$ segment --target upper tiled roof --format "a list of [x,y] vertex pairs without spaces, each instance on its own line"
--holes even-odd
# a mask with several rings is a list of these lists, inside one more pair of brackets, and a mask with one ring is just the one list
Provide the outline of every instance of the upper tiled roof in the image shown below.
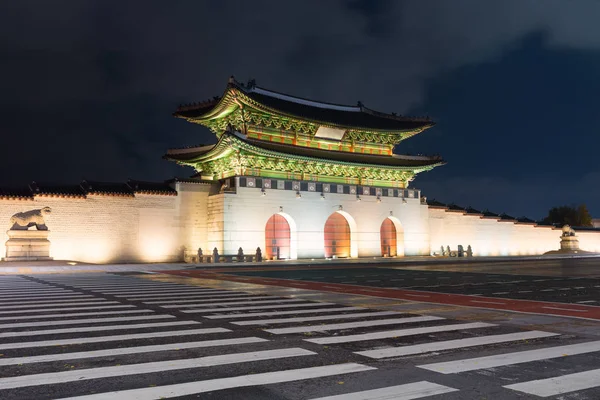
[[149,182],[133,180],[129,180],[127,184],[132,189],[134,193],[151,194],[177,195],[177,191],[170,186],[167,182]]
[[86,193],[80,185],[68,185],[60,184],[44,183],[40,183],[33,181],[29,186],[30,189],[33,195],[40,196],[50,196],[67,197],[84,198]]
[[31,189],[28,187],[0,187],[0,199],[33,199],[33,195]]
[[406,117],[374,111],[364,106],[359,101],[357,106],[340,105],[310,100],[279,93],[256,86],[254,82],[244,85],[231,78],[226,91],[222,98],[216,97],[210,100],[199,103],[181,106],[175,111],[174,116],[189,118],[199,118],[210,112],[220,104],[221,100],[229,101],[232,92],[237,92],[248,97],[252,101],[257,103],[264,108],[275,113],[323,123],[325,125],[333,125],[343,127],[371,130],[390,131],[402,131],[421,130],[435,125],[429,118],[411,117]]
[[81,187],[85,190],[86,194],[109,195],[127,196],[132,197],[134,196],[134,192],[130,186],[126,183],[117,183],[107,182],[89,181],[85,180],[81,183]]
[[168,182],[150,182],[130,180],[126,183],[118,183],[90,181],[83,180],[80,184],[71,185],[40,183],[34,181],[26,187],[14,188],[4,187],[0,187],[0,199],[32,199],[36,196],[84,198],[88,195],[102,195],[134,197],[135,193],[158,195],[177,195],[177,191],[172,188]]

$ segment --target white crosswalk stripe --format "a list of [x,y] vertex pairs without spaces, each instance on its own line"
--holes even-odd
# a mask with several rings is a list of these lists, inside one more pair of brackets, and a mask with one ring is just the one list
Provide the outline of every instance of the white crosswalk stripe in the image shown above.
[[[59,312],[66,311],[89,310],[98,309],[105,309],[128,308],[134,308],[134,305],[112,304],[108,305],[96,306],[74,307],[55,308],[43,309],[14,309],[10,311],[0,311],[0,314],[4,315],[8,314],[25,313],[50,312],[61,311]],[[106,302],[101,304],[114,303],[118,303],[116,302]],[[93,304],[98,304],[97,302]]]
[[425,381],[382,388],[338,395],[316,398],[311,400],[399,400],[412,400],[447,393],[458,391],[458,389],[453,388]]
[[290,299],[276,298],[271,300],[249,301],[253,299],[251,299],[240,301],[227,302],[223,303],[219,302],[207,303],[180,304],[170,304],[162,306],[160,307],[164,308],[181,308],[204,307],[213,307],[217,306],[242,305],[266,304],[281,303],[291,303],[304,302],[307,300],[301,299]]
[[172,300],[174,296],[163,298],[161,298],[165,300],[158,299],[159,301],[154,300],[156,299],[151,299],[153,301],[146,301],[150,299],[143,300],[144,304],[169,304],[198,302],[208,302],[218,300],[218,301],[239,300],[246,298],[250,300],[259,299],[273,298],[273,296],[263,296],[248,294],[238,294],[234,295],[230,294],[221,294],[223,295],[206,296],[208,295],[191,296],[187,296],[177,297],[177,300]]
[[550,347],[541,349],[501,354],[497,355],[483,357],[464,359],[446,362],[421,365],[417,367],[445,374],[449,374],[497,367],[550,359],[560,357],[596,352],[600,352],[600,341],[596,341],[570,345]]
[[412,317],[378,320],[374,320],[355,322],[334,324],[307,326],[300,326],[287,328],[265,329],[265,331],[274,334],[285,334],[334,330],[338,330],[362,327],[368,327],[386,325],[393,325],[419,322],[423,322],[441,320],[445,318],[431,316],[421,316],[417,317]]
[[[98,305],[99,303],[106,304],[120,304],[119,302],[113,301],[107,301],[103,299],[95,299],[92,301],[87,299],[82,302],[73,301],[67,304],[63,304],[66,306],[75,306],[94,305]],[[1,306],[0,310],[23,309],[28,309],[32,306],[28,304],[14,304],[9,306]],[[36,304],[36,308],[50,307],[54,307],[62,305],[60,304]]]
[[396,347],[356,352],[359,354],[367,357],[379,359],[384,358],[420,354],[437,351],[447,350],[485,345],[535,339],[556,336],[560,334],[540,331],[531,331],[527,332],[522,332],[507,334],[484,336],[462,339],[426,343],[418,345]]
[[[353,307],[343,306],[345,307],[322,308],[318,309],[302,310],[275,311],[259,312],[242,313],[232,314],[226,314],[204,315],[201,317],[211,319],[232,319],[253,317],[262,316],[270,316],[291,315],[302,314],[321,313],[325,313],[343,311],[366,310],[362,307]],[[227,311],[226,309],[221,311]]]
[[44,308],[47,305],[59,305],[63,303],[71,304],[75,303],[76,305],[78,301],[93,302],[104,302],[107,300],[99,298],[95,298],[91,295],[87,296],[82,295],[75,298],[63,299],[32,300],[22,301],[17,301],[0,303],[0,310],[3,306],[24,305],[40,305],[44,304]]
[[506,388],[541,397],[547,397],[569,393],[576,391],[600,387],[600,369],[586,371],[550,378],[525,382],[504,386]]
[[286,318],[270,319],[255,320],[232,322],[233,324],[242,326],[247,325],[252,325],[283,324],[293,322],[303,322],[329,320],[346,319],[382,316],[397,315],[401,314],[394,311],[381,311],[379,312],[371,312],[347,314],[339,314],[319,316],[307,317]]
[[207,380],[149,388],[134,389],[74,397],[62,399],[63,400],[121,400],[154,399],[183,396],[219,390],[264,385],[302,380],[374,370],[377,368],[354,363],[341,364],[264,373]]
[[256,337],[244,337],[240,338],[211,340],[192,342],[182,342],[160,345],[141,346],[120,348],[114,348],[102,350],[54,354],[24,357],[10,358],[0,358],[0,366],[5,365],[14,365],[36,363],[81,359],[103,357],[114,357],[120,355],[156,352],[209,347],[240,345],[254,343],[268,342],[268,340]]
[[227,307],[207,309],[202,309],[180,310],[184,313],[196,313],[213,312],[232,311],[255,310],[285,308],[315,307],[323,306],[328,305],[332,305],[335,303],[329,303],[322,302],[318,303],[313,303],[291,304],[269,305],[259,306],[237,307]]
[[40,327],[62,325],[87,324],[90,323],[122,322],[144,320],[169,319],[176,318],[176,316],[164,314],[158,314],[154,315],[132,316],[123,317],[103,318],[74,319],[72,320],[58,320],[39,322],[12,323],[8,324],[0,324],[0,329],[19,328],[36,327]]
[[46,314],[39,315],[39,314],[34,315],[22,316],[0,317],[0,321],[28,320],[35,319],[54,319],[64,317],[92,316],[107,315],[122,315],[126,314],[147,313],[154,313],[154,310],[135,309],[137,310],[129,310],[107,311],[94,312],[74,313]]
[[[141,294],[138,292],[133,292],[136,294],[130,294],[129,292],[125,292],[117,294],[111,294],[117,297],[123,297],[129,299],[139,299],[156,297],[158,295],[162,296],[171,295],[175,296],[180,295],[193,295],[206,294],[206,291],[185,289],[180,291],[162,291],[158,292],[156,291],[148,292]],[[228,294],[228,291],[218,290],[213,291],[209,294]]]
[[230,332],[230,329],[220,328],[205,328],[203,329],[168,331],[136,334],[118,335],[95,337],[83,337],[68,339],[59,339],[43,341],[8,343],[0,343],[0,350],[56,346],[95,343],[102,343],[106,342],[145,339],[167,337],[186,336],[219,333]]
[[60,372],[19,376],[6,378],[0,378],[0,389],[14,388],[32,386],[61,383],[119,376],[120,377],[130,375],[170,371],[189,368],[197,368],[239,363],[314,355],[318,353],[299,348],[287,348],[289,349],[258,351],[259,352],[240,353],[212,356],[197,358],[125,365],[108,367],[103,367]]
[[456,324],[419,328],[415,328],[369,333],[353,335],[348,335],[311,339],[305,339],[306,341],[319,344],[349,343],[352,342],[372,340],[387,338],[410,336],[436,332],[445,332],[458,330],[484,328],[491,327],[496,325],[488,323],[467,323],[465,324]]
[[28,296],[24,297],[18,297],[12,296],[4,298],[0,297],[0,301],[8,301],[8,303],[0,303],[0,305],[6,304],[10,304],[14,302],[32,301],[49,300],[53,301],[59,299],[74,299],[89,298],[93,298],[93,295],[77,294],[67,294],[65,295],[56,295],[50,296],[32,297]]
[[167,327],[176,326],[201,324],[200,322],[194,321],[174,321],[170,322],[153,323],[137,324],[117,325],[71,328],[44,330],[25,331],[13,332],[0,332],[0,338],[17,337],[22,337],[57,334],[64,334],[88,332],[92,332],[116,330],[141,329],[146,328]]

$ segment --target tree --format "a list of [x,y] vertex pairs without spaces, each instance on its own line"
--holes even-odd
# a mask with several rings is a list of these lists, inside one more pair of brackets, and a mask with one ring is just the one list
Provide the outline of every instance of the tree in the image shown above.
[[592,218],[585,204],[581,204],[578,206],[564,206],[554,207],[549,210],[548,215],[543,221],[545,223],[555,224],[560,226],[567,225],[578,227],[592,227]]

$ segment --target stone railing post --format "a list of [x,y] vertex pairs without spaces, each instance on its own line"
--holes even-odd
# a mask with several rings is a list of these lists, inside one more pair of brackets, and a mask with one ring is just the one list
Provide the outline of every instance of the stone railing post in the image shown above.
[[213,259],[213,263],[219,263],[219,255],[218,250],[216,247],[213,249],[213,253],[212,255]]
[[244,260],[244,255],[242,247],[241,246],[238,250],[237,257],[237,261],[239,262],[243,262]]
[[261,247],[257,247],[256,251],[255,260],[258,262],[262,262],[262,252],[260,248]]

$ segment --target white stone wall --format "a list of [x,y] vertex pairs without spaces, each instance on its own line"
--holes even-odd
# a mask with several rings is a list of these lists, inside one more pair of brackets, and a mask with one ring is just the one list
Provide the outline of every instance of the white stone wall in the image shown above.
[[[357,195],[329,193],[322,200],[320,192],[301,192],[301,198],[297,198],[295,191],[288,190],[266,189],[266,195],[262,196],[260,188],[237,187],[237,193],[225,193],[223,203],[224,211],[224,232],[223,245],[225,254],[235,254],[240,246],[247,253],[253,253],[259,246],[264,252],[265,244],[264,228],[269,218],[274,214],[282,213],[295,227],[296,244],[298,258],[322,258],[324,254],[324,228],[326,221],[331,214],[338,211],[341,204],[344,215],[349,217],[352,234],[357,253],[352,255],[362,257],[381,255],[380,238],[380,227],[384,220],[392,214],[395,220],[400,222],[404,233],[405,243],[397,243],[404,251],[406,255],[428,255],[430,251],[428,217],[427,206],[420,205],[420,199],[408,198],[404,204],[401,197],[381,197],[381,202],[377,202],[376,196],[360,196],[361,202],[357,201]],[[216,223],[213,229],[220,229]]]
[[179,260],[182,256],[180,228],[177,223],[177,208],[178,196],[154,195],[139,194],[134,197],[91,195],[84,199],[38,196],[31,200],[0,200],[0,254],[3,258],[6,252],[5,243],[8,238],[6,232],[10,227],[9,221],[12,214],[48,206],[53,212],[45,218],[49,229],[50,257],[61,260],[70,260],[94,263],[121,262],[158,262]]
[[[450,246],[451,250],[457,250],[458,245],[463,245],[464,249],[471,244],[474,255],[479,256],[540,255],[548,251],[560,249],[560,243],[561,229],[530,224],[515,223],[511,221],[500,221],[494,218],[483,218],[477,215],[470,215],[433,207],[429,209],[429,218],[431,253],[439,253],[441,246],[445,247]],[[581,250],[590,251],[600,251],[600,232],[586,231],[581,231],[576,233],[579,238]]]

